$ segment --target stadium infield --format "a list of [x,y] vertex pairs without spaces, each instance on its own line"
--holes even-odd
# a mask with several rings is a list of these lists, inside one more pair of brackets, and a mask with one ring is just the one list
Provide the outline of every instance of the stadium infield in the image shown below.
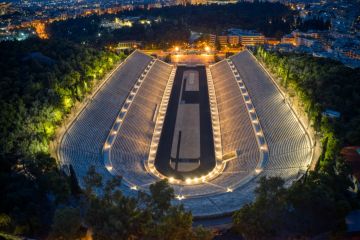
[[[206,78],[205,66],[188,67],[186,66],[178,66],[173,87],[158,148],[155,165],[159,172],[166,176],[184,180],[189,177],[205,175],[213,169],[215,165],[214,146],[209,101],[208,88]],[[194,84],[189,83],[196,80],[198,79],[198,87]],[[197,125],[201,125],[197,131],[192,130]],[[195,162],[199,162],[199,166],[193,167]],[[188,170],[183,166],[187,164],[190,165]],[[197,138],[199,138],[200,144],[195,143]],[[193,72],[198,78],[194,78]],[[172,167],[171,161],[175,163]],[[189,143],[194,140],[194,144]],[[201,153],[199,157],[197,153]]]

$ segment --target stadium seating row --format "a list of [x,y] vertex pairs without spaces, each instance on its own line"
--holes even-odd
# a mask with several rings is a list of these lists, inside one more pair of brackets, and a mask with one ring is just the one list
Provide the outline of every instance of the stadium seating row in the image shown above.
[[[246,151],[250,151],[258,152],[258,149],[256,140],[243,98],[242,97],[238,85],[230,67],[226,61],[223,61],[210,67],[214,84],[216,94],[220,123],[223,154],[224,155],[234,152],[240,149],[244,152]],[[253,159],[255,167],[259,158],[259,157]]]
[[[154,58],[148,65],[143,72],[136,82],[133,86],[128,95],[125,102],[122,106],[114,122],[112,127],[109,131],[108,136],[105,142],[102,150],[104,158],[104,163],[106,167],[109,171],[113,171],[113,168],[111,160],[111,153],[112,147],[119,134],[119,131],[122,126],[127,115],[128,111],[133,103],[135,98],[145,79],[147,79],[147,75],[155,64],[156,60]],[[137,140],[136,136],[132,135],[131,132],[124,136]],[[141,129],[144,130],[146,129]]]
[[145,170],[145,164],[149,154],[150,147],[155,125],[155,121],[158,111],[165,89],[168,80],[173,67],[166,63],[156,60],[145,77],[125,116],[119,129],[110,154],[112,166],[115,171],[125,179],[128,185],[140,187],[147,186],[156,181],[156,178]]
[[237,55],[230,58],[238,70],[240,75],[247,87],[253,103],[262,125],[264,129],[264,134],[267,140],[270,154],[268,163],[266,165],[265,169],[272,169],[290,167],[306,168],[311,158],[311,146],[308,138],[296,117],[292,114],[292,110],[271,80],[248,51],[244,51]]

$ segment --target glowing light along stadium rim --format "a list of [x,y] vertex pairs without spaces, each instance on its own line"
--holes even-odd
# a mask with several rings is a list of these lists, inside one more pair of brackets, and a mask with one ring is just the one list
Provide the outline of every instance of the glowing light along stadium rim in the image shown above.
[[[153,135],[150,147],[149,155],[148,159],[145,163],[145,167],[148,172],[160,179],[167,179],[171,184],[182,185],[192,185],[204,183],[209,181],[213,179],[222,173],[225,168],[226,165],[227,164],[221,161],[221,155],[216,154],[216,165],[212,171],[205,175],[197,177],[190,178],[184,179],[186,180],[176,179],[173,177],[169,177],[162,174],[156,169],[155,165],[155,160],[164,122],[167,108],[169,101],[171,93],[176,72],[176,67],[174,67],[169,77],[166,88],[164,92],[162,100],[160,106],[158,116],[157,116]],[[214,119],[213,112],[211,110],[212,125],[214,125]],[[213,106],[214,102],[211,102],[211,109],[213,110]],[[219,144],[217,140],[216,143],[221,145],[221,139]],[[215,134],[214,137],[214,145],[215,143]],[[219,131],[216,132],[218,135]],[[214,152],[218,153],[217,151]]]
[[[182,185],[193,185],[205,183],[210,181],[221,174],[225,169],[227,161],[222,161],[222,152],[220,126],[216,102],[215,90],[213,85],[211,73],[207,67],[206,70],[208,83],[211,113],[216,161],[216,165],[212,171],[205,175],[197,177],[189,178],[184,180],[176,179],[173,177],[168,177],[160,173],[156,168],[154,164],[158,146],[165,117],[167,106],[169,101],[174,79],[175,77],[176,67],[170,75],[163,98],[161,102],[159,113],[157,118],[151,143],[148,161],[145,165],[146,170],[160,179],[167,179],[171,184]],[[261,127],[260,122],[257,116],[255,108],[252,104],[250,97],[242,80],[237,80],[237,77],[240,77],[231,60],[227,58],[227,62],[230,66],[232,72],[237,83],[239,82],[243,83],[243,87],[239,87],[240,92],[245,101],[246,107],[257,142],[259,148],[260,156],[259,163],[252,173],[251,173],[240,182],[246,182],[262,172],[263,168],[265,154],[268,158],[268,148],[266,140]],[[225,192],[231,192],[234,190],[228,187]],[[256,118],[255,120],[251,118],[251,113],[255,114]],[[246,100],[244,95],[248,96],[250,100]],[[256,130],[255,123],[258,127],[258,131]],[[182,200],[181,195],[178,200]],[[249,104],[253,107],[249,108]],[[263,142],[262,144],[260,138],[261,138]]]

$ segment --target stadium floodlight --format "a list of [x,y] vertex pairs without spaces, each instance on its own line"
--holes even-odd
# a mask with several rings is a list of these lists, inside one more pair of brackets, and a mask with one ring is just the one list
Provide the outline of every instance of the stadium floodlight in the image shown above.
[[116,129],[115,131],[114,129],[112,132],[113,135],[116,135],[117,133]]
[[233,192],[233,189],[232,189],[228,187],[226,190],[226,192]]
[[112,171],[113,167],[110,165],[106,165],[107,170],[110,172]]
[[104,147],[106,149],[110,149],[111,147],[111,145],[107,143],[106,143]]
[[131,190],[138,190],[138,187],[135,185],[131,187]]
[[256,174],[258,174],[262,172],[264,170],[261,168],[256,168],[255,171]]

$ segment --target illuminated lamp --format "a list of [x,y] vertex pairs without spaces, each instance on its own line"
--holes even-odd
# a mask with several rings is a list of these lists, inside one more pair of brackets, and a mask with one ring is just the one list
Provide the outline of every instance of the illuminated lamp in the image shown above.
[[206,178],[205,176],[201,176],[201,181],[204,182],[205,182]]
[[177,195],[176,198],[181,201],[182,200],[186,198],[182,195]]

